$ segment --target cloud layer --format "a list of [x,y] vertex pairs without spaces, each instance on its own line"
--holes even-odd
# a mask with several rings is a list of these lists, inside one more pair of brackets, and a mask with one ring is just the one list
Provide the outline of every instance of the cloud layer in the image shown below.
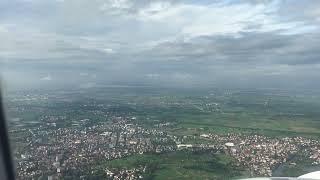
[[305,87],[314,85],[313,81],[320,77],[320,29],[320,3],[316,1],[254,0],[250,1],[234,0],[219,1],[193,0],[186,1],[158,0],[154,1],[146,0],[24,0],[2,0],[0,4],[0,60],[4,77],[11,82],[22,83],[16,79],[24,78],[33,86],[43,84],[44,77],[50,77],[50,81],[46,79],[46,83],[54,83],[67,84],[71,82],[80,87],[84,84],[111,83],[144,83],[158,85],[220,86],[225,85],[263,87],[277,86],[290,84],[296,87]]

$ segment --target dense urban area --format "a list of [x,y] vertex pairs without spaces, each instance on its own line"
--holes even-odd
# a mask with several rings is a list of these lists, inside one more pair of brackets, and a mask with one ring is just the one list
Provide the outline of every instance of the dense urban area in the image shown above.
[[[199,177],[210,179],[226,179],[261,176],[294,176],[320,168],[320,146],[317,129],[320,123],[313,119],[315,111],[311,108],[318,108],[317,104],[307,101],[307,96],[302,96],[303,103],[300,96],[288,94],[287,92],[236,91],[226,90],[202,92],[191,95],[186,92],[180,95],[160,94],[150,90],[146,91],[153,93],[134,94],[127,92],[96,90],[92,91],[66,93],[62,91],[54,92],[19,92],[8,96],[8,108],[9,124],[18,179],[135,179],[192,178]],[[311,122],[310,126],[306,125],[300,125],[299,119],[306,122]],[[307,111],[302,108],[312,107]],[[124,93],[120,97],[117,93]],[[313,102],[317,99],[312,96]]]

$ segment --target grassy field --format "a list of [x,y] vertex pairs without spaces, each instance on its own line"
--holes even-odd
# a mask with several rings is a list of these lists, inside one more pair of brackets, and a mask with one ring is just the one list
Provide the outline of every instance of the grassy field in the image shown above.
[[[186,96],[175,97],[174,100],[180,104],[173,107],[157,106],[156,103],[148,106],[148,108],[141,111],[143,113],[140,119],[143,125],[153,124],[150,120],[155,119],[170,122],[174,122],[177,126],[171,131],[179,136],[179,133],[184,134],[193,128],[204,128],[211,132],[222,133],[236,132],[247,133],[257,133],[272,136],[297,136],[320,137],[320,102],[319,96],[288,96],[256,94],[234,94],[230,95],[209,97],[205,96],[196,96],[192,97]],[[213,102],[219,104],[216,111],[209,111],[206,105]],[[138,110],[137,114],[141,113]]]
[[149,168],[144,176],[148,179],[214,179],[231,179],[243,176],[247,173],[243,170],[238,168],[233,165],[233,160],[229,157],[225,155],[221,154],[213,154],[209,152],[198,152],[198,153],[183,151],[179,151],[165,154],[152,154],[136,155],[121,159],[106,162],[103,166],[117,168],[129,168],[136,167],[140,165],[146,165],[151,168]]
[[190,131],[187,129],[195,129],[193,128],[203,129],[203,132],[213,132],[221,134],[226,133],[255,133],[267,135],[272,136],[294,136],[298,135],[307,136],[311,136],[315,137],[320,136],[320,121],[316,121],[312,119],[301,117],[302,118],[280,117],[275,117],[264,115],[259,116],[255,114],[231,113],[221,114],[214,113],[210,114],[203,114],[199,115],[189,114],[185,114],[181,117],[177,116],[176,118],[178,123],[177,127],[180,127],[171,131],[179,136],[179,132],[186,135]]

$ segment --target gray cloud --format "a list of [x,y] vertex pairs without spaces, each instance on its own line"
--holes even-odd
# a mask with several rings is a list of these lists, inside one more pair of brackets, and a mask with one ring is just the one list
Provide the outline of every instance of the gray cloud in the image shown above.
[[285,82],[296,83],[297,86],[304,86],[320,76],[319,70],[320,58],[319,8],[320,4],[316,1],[258,1],[183,1],[159,0],[155,1],[147,0],[139,1],[131,0],[57,0],[53,1],[43,0],[5,0],[0,2],[0,59],[4,76],[20,83],[19,77],[35,84],[44,85],[39,80],[50,75],[51,83],[60,83],[64,81],[87,85],[103,83],[142,83],[180,85],[204,85],[223,84],[267,86],[286,84]]
[[259,65],[260,64],[286,64],[290,65],[305,64],[320,64],[320,59],[319,48],[320,38],[319,34],[286,35],[280,35],[272,32],[270,33],[242,33],[240,37],[224,36],[205,36],[192,39],[187,42],[183,42],[179,41],[175,42],[166,42],[158,45],[144,52],[143,55],[148,55],[150,58],[166,60],[170,59],[177,60],[191,61],[196,62],[203,61],[209,64],[227,64],[234,63],[236,64],[247,63]]

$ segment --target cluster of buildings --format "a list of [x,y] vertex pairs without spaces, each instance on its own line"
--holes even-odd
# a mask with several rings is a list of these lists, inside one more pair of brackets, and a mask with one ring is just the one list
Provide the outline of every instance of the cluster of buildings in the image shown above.
[[146,167],[140,166],[141,167],[137,167],[130,169],[105,169],[105,171],[107,175],[106,179],[121,180],[130,180],[143,179],[143,175],[142,174],[146,171]]
[[[320,141],[301,137],[272,138],[260,135],[229,134],[221,135],[212,133],[188,136],[184,136],[170,135],[161,129],[170,126],[170,123],[161,123],[154,126],[156,128],[144,128],[134,123],[135,117],[113,117],[113,120],[91,126],[86,126],[90,120],[86,119],[79,121],[76,126],[64,127],[62,128],[54,126],[55,118],[49,118],[50,122],[45,123],[37,128],[29,129],[24,137],[21,141],[23,148],[18,148],[15,154],[17,165],[17,174],[19,179],[27,179],[49,177],[53,179],[61,177],[84,177],[93,175],[97,175],[95,167],[99,166],[108,161],[115,159],[123,158],[134,154],[153,153],[162,153],[180,150],[193,150],[191,151],[204,150],[226,153],[233,157],[238,166],[244,167],[249,170],[252,176],[272,176],[272,172],[279,166],[292,158],[296,153],[301,152],[315,164],[320,164]],[[105,169],[102,176],[111,179],[139,179],[143,178],[143,173],[147,167],[136,167],[132,169]],[[195,141],[189,141],[190,136]],[[58,119],[65,118],[60,116]]]
[[218,144],[217,148],[223,148],[230,156],[234,157],[237,162],[237,165],[249,168],[251,176],[272,176],[273,170],[283,163],[284,163],[294,156],[298,152],[304,151],[303,153],[306,157],[311,156],[309,158],[313,159],[314,164],[320,163],[320,142],[317,140],[309,139],[301,137],[296,137],[274,138],[258,135],[252,135],[230,134],[225,135],[209,134],[203,134],[199,137],[213,140],[217,144]]
[[[17,165],[17,173],[19,178],[23,179],[50,176],[56,177],[65,176],[71,176],[88,175],[93,174],[94,168],[101,163],[109,160],[121,158],[134,154],[150,152],[158,153],[176,150],[176,145],[165,132],[153,129],[145,129],[137,125],[131,123],[129,118],[125,118],[117,117],[111,122],[90,127],[76,128],[54,128],[50,125],[42,126],[29,132],[24,140],[26,144],[24,148],[16,150],[15,154]],[[128,171],[124,174],[130,174]]]

